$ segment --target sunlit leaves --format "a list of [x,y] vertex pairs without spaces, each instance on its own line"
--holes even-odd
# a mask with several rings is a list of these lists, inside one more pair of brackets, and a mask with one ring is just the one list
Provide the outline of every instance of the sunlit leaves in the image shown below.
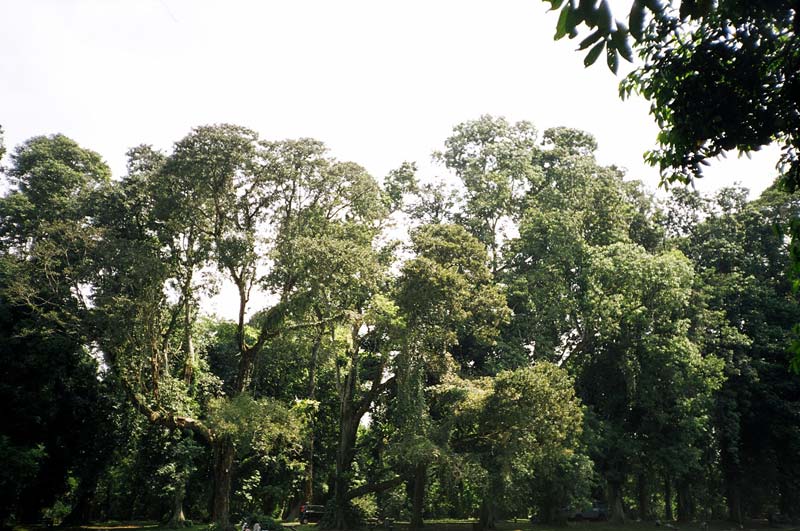
[[277,445],[285,446],[299,443],[301,424],[297,415],[278,402],[266,398],[256,399],[246,393],[235,397],[214,399],[209,405],[208,423],[219,437],[228,436],[234,440],[239,450],[244,452],[253,449],[263,454],[267,454]]

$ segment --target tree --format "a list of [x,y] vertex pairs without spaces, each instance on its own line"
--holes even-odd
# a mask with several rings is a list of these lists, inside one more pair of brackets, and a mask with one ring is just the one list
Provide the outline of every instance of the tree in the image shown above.
[[693,271],[691,263],[679,253],[673,252],[652,256],[635,246],[622,243],[592,250],[588,295],[582,348],[566,361],[576,374],[578,394],[600,419],[603,435],[594,455],[595,461],[607,481],[612,519],[623,520],[622,487],[636,456],[643,451],[651,462],[660,463],[664,471],[686,476],[697,459],[698,436],[705,427],[693,425],[705,417],[710,406],[710,395],[720,384],[720,362],[714,356],[702,354],[689,336],[689,303],[691,299]]
[[[64,509],[53,515],[58,524],[73,511],[75,517],[86,518],[86,502],[93,495],[97,476],[105,463],[113,443],[111,434],[106,431],[110,423],[110,386],[105,382],[98,381],[98,365],[86,349],[72,337],[21,304],[10,302],[5,293],[0,290],[0,362],[2,366],[2,383],[0,387],[0,398],[13,415],[0,425],[0,451],[7,466],[0,475],[0,521],[4,526],[12,523],[35,520],[60,500]],[[5,274],[0,274],[0,289],[8,284]]]
[[719,490],[724,491],[728,519],[738,522],[748,515],[774,509],[786,515],[795,514],[798,492],[795,482],[786,475],[797,467],[793,449],[797,439],[793,433],[796,420],[784,416],[795,407],[798,382],[786,370],[786,346],[798,317],[798,307],[789,278],[789,259],[784,238],[775,228],[798,215],[797,198],[773,187],[765,191],[759,199],[745,203],[746,192],[740,189],[722,189],[715,197],[703,198],[705,220],[684,238],[674,242],[695,262],[707,288],[703,300],[707,313],[719,316],[716,323],[708,323],[699,330],[699,341],[724,361],[725,382],[714,398],[713,419],[719,458],[717,465],[721,474]]
[[[629,61],[633,61],[630,39],[644,64],[629,75],[620,85],[620,95],[626,97],[635,91],[651,101],[651,113],[659,124],[658,147],[644,155],[648,162],[659,166],[664,184],[689,182],[702,176],[702,165],[708,165],[708,160],[735,149],[740,153],[749,153],[774,142],[780,144],[783,152],[778,166],[786,189],[794,192],[800,185],[800,81],[796,75],[800,62],[798,31],[800,27],[800,8],[794,0],[743,2],[731,0],[715,2],[693,0],[681,2],[679,9],[659,0],[634,0],[628,18],[628,25],[614,19],[608,0],[597,2],[567,2],[561,10],[555,39],[578,36],[578,26],[583,23],[594,31],[580,43],[580,50],[592,46],[585,59],[587,66],[595,61],[606,47],[609,68],[616,72],[620,54]],[[793,243],[790,249],[795,277],[800,275],[800,223],[795,219],[787,222]],[[800,371],[800,342],[792,341],[794,356],[790,364],[796,372]],[[561,7],[564,0],[548,0],[553,10]]]
[[[538,362],[532,366],[510,371],[503,371],[493,378],[487,377],[463,379],[452,373],[431,389],[438,409],[450,413],[442,419],[442,428],[446,430],[454,452],[464,457],[467,462],[474,460],[481,468],[480,484],[476,486],[480,500],[480,521],[483,528],[493,529],[500,509],[506,500],[513,499],[517,502],[534,494],[524,486],[531,486],[533,478],[546,476],[553,463],[569,459],[576,449],[581,431],[582,415],[580,400],[576,397],[572,380],[564,370],[548,362]],[[529,508],[529,502],[524,500],[523,505]],[[556,503],[567,501],[559,498]]]
[[538,167],[544,185],[538,190],[531,190],[522,201],[524,207],[519,217],[519,236],[506,244],[502,279],[509,287],[509,304],[513,311],[513,319],[503,332],[504,347],[514,353],[508,357],[514,359],[546,359],[557,362],[575,349],[583,331],[582,309],[589,270],[588,251],[592,248],[619,242],[636,242],[654,249],[662,238],[654,221],[652,199],[640,192],[635,183],[622,181],[624,174],[616,167],[601,167],[594,158],[595,141],[587,132],[563,128],[554,128],[544,132],[545,148],[539,156]]
[[462,222],[489,250],[492,272],[496,273],[500,265],[500,251],[504,238],[504,222],[518,213],[520,200],[526,191],[539,188],[542,177],[535,164],[537,131],[530,122],[508,123],[505,119],[485,115],[477,120],[465,122],[456,126],[451,137],[445,141],[445,150],[434,155],[461,180],[466,190],[464,206],[461,214]]
[[91,225],[97,191],[109,179],[110,171],[97,153],[84,149],[62,134],[49,137],[34,137],[17,148],[12,155],[8,176],[13,189],[0,204],[0,239],[7,270],[6,296],[15,301],[29,305],[34,310],[80,340],[83,333],[80,324],[87,311],[87,295],[84,288],[91,277],[91,254],[98,238],[97,232]]
[[433,461],[433,454],[447,454],[447,449],[435,449],[445,438],[437,435],[438,428],[429,416],[425,390],[427,384],[437,382],[459,365],[468,372],[477,362],[461,356],[464,352],[453,354],[457,344],[467,342],[491,348],[495,342],[500,326],[508,320],[509,313],[502,290],[493,281],[485,246],[460,225],[431,224],[422,226],[412,232],[412,246],[416,256],[404,263],[397,284],[397,303],[405,325],[396,365],[398,392],[395,419],[400,431],[404,457],[414,466],[414,501],[412,515],[412,527],[422,527],[422,507],[428,467]]
[[[88,315],[86,286],[91,277],[91,257],[98,233],[90,225],[97,188],[107,181],[110,172],[97,153],[84,149],[62,135],[32,138],[15,150],[8,173],[13,188],[0,202],[0,305],[2,309],[2,336],[0,342],[4,371],[2,398],[15,412],[13,422],[4,423],[0,439],[4,453],[15,466],[19,479],[3,478],[4,502],[0,517],[5,521],[10,512],[25,520],[35,519],[58,500],[67,500],[62,506],[85,518],[86,504],[93,493],[97,477],[107,455],[110,441],[101,429],[110,412],[102,405],[110,387],[97,380],[99,368],[86,340],[88,334],[84,322]],[[59,520],[70,515],[58,514]]]
[[800,122],[800,85],[795,74],[800,64],[798,37],[800,10],[795,1],[785,0],[776,2],[698,1],[681,2],[679,9],[659,0],[637,0],[632,3],[627,25],[613,17],[610,2],[568,2],[548,0],[552,9],[561,8],[555,39],[577,36],[582,23],[593,31],[580,43],[581,50],[591,47],[585,59],[587,66],[593,63],[606,48],[609,68],[616,73],[619,55],[633,62],[631,41],[644,63],[621,84],[621,95],[636,91],[652,102],[651,113],[660,125],[659,148],[646,155],[649,161],[660,166],[664,182],[687,182],[702,175],[701,166],[707,160],[734,149],[744,152],[756,150],[774,141],[783,145],[782,166],[786,183],[794,189],[800,182],[800,161],[798,157]]
[[[290,331],[316,327],[342,319],[352,307],[352,298],[361,301],[365,297],[354,289],[343,293],[342,284],[356,275],[373,278],[370,259],[372,236],[379,226],[383,203],[376,183],[359,166],[327,159],[323,144],[312,140],[260,142],[255,133],[237,126],[200,127],[176,144],[174,152],[165,159],[144,148],[132,152],[131,176],[109,195],[111,218],[105,220],[108,244],[97,291],[97,308],[104,321],[103,345],[116,369],[120,371],[134,401],[153,422],[188,429],[214,448],[214,520],[222,527],[228,526],[232,468],[239,441],[232,430],[215,428],[213,411],[254,410],[247,400],[256,363],[269,342]],[[197,308],[195,279],[212,267],[236,287],[239,301],[235,333],[236,369],[224,384],[211,375],[195,374],[198,363],[193,342]],[[263,288],[275,302],[247,320],[253,289]],[[269,415],[270,404],[261,402],[261,415]],[[111,326],[116,320],[127,324],[120,330]]]

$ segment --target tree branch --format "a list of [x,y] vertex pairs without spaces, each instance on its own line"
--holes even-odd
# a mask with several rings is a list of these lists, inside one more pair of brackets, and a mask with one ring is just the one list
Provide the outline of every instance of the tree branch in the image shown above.
[[[370,389],[359,402],[355,410],[358,419],[364,416],[370,406],[376,399],[378,395],[390,386],[393,385],[396,380],[396,376],[393,376],[383,382],[377,382],[377,379],[373,381],[373,384]],[[383,367],[382,365],[380,375],[376,378],[382,378]]]
[[121,378],[125,390],[131,400],[138,411],[146,416],[150,422],[156,424],[171,428],[187,429],[200,436],[203,440],[209,444],[213,443],[214,439],[214,433],[201,421],[191,417],[176,415],[173,413],[160,410],[156,410],[150,407],[142,396],[134,390],[125,377]]
[[408,480],[405,476],[398,476],[394,478],[376,483],[366,484],[347,492],[346,499],[350,500],[371,493],[378,492],[382,492],[397,486]]

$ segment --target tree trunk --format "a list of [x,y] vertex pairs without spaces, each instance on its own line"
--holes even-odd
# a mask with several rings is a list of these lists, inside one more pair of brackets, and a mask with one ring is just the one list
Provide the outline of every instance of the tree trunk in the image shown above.
[[[340,400],[339,424],[340,428],[339,441],[336,459],[336,472],[334,485],[335,516],[334,521],[335,529],[340,530],[348,529],[352,523],[348,521],[349,507],[350,503],[347,497],[352,473],[351,469],[359,420],[354,399],[359,364],[357,347],[351,354],[351,364],[343,383],[337,372],[337,384],[339,388]],[[353,341],[357,344],[358,331],[354,325],[352,332]]]
[[185,498],[186,490],[184,485],[178,485],[176,487],[173,499],[173,509],[171,517],[167,525],[167,527],[175,529],[183,527],[185,524],[186,519],[183,510],[183,503]]
[[213,498],[212,519],[219,529],[225,531],[232,530],[233,528],[230,523],[230,496],[234,450],[233,442],[228,437],[224,437],[214,444],[214,485]]
[[620,481],[608,481],[608,492],[610,516],[609,517],[610,522],[620,524],[625,523],[625,516],[622,501],[622,486]]
[[[741,505],[740,471],[739,452],[739,426],[740,420],[739,415],[734,407],[731,411],[730,406],[728,410],[722,411],[720,420],[725,426],[724,422],[729,415],[734,421],[734,427],[722,432],[720,443],[720,463],[722,470],[723,483],[729,520],[738,524],[742,524]],[[733,396],[733,391],[728,389],[729,381],[723,389]]]
[[347,516],[349,501],[347,497],[352,473],[351,468],[354,452],[355,441],[359,419],[353,418],[350,400],[343,410],[340,439],[337,453],[336,472],[334,484],[335,514],[335,530],[345,530],[351,526]]
[[496,529],[496,503],[502,494],[502,482],[494,475],[490,474],[489,482],[485,491],[484,491],[480,509],[480,527],[484,530]]
[[740,488],[737,482],[726,482],[726,493],[728,512],[728,517],[730,521],[740,524],[742,523],[741,502],[741,493]]
[[665,474],[664,479],[664,517],[666,521],[671,521],[674,519],[672,507],[672,493],[671,482],[668,474]]
[[796,522],[800,513],[800,507],[797,502],[800,497],[798,490],[797,479],[789,472],[784,471],[781,475],[778,484],[779,493],[778,506],[781,515],[789,518],[792,522]]
[[193,328],[193,323],[191,307],[191,274],[184,289],[184,295],[187,299],[185,304],[184,313],[184,353],[185,357],[184,364],[184,380],[190,387],[192,382],[195,368],[195,353],[192,328]]
[[[543,495],[536,507],[537,513],[541,523],[554,526],[567,527],[567,517],[566,513],[563,509],[567,504],[567,499],[563,489],[555,485],[556,482],[550,481],[544,489]],[[519,507],[524,510],[526,507]]]
[[413,498],[413,510],[411,520],[411,529],[421,529],[423,526],[423,518],[424,500],[427,475],[427,466],[421,463],[416,465],[415,472]]
[[70,512],[61,523],[62,526],[77,526],[91,521],[91,513],[92,506],[91,501],[95,493],[94,490],[90,491],[79,487],[79,491],[77,497],[77,501]]
[[393,377],[382,383],[383,370],[385,359],[381,364],[369,390],[356,400],[356,389],[360,386],[359,379],[360,366],[359,359],[361,321],[356,321],[351,328],[351,337],[354,346],[350,352],[350,366],[343,381],[337,364],[336,380],[340,401],[339,425],[340,429],[336,463],[336,473],[334,479],[334,529],[346,529],[356,522],[348,522],[351,496],[349,492],[352,474],[351,467],[355,453],[355,446],[358,427],[362,417],[366,414],[370,406],[382,391],[395,381]]
[[[306,469],[303,493],[303,501],[306,503],[313,503],[314,499],[313,492],[314,468],[315,425],[313,417],[310,422],[306,451]],[[324,331],[323,329],[319,334],[312,348],[309,366],[308,391],[308,398],[315,401],[316,391],[316,381],[317,361]]]
[[479,523],[482,530],[496,529],[494,499],[489,495],[485,495],[481,503]]
[[650,503],[648,488],[648,478],[644,472],[640,472],[637,477],[637,497],[639,517],[640,519],[645,520],[649,519],[651,515],[650,512]]
[[691,495],[688,484],[684,481],[680,481],[677,485],[677,513],[678,521],[683,523],[691,521],[693,516],[693,511]]

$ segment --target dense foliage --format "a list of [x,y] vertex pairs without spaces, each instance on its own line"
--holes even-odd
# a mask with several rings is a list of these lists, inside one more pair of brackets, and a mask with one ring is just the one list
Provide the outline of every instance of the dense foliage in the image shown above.
[[795,190],[800,183],[800,82],[796,74],[800,65],[800,6],[793,0],[718,0],[685,0],[678,2],[655,0],[633,0],[626,22],[616,19],[609,0],[585,1],[544,0],[554,9],[560,9],[555,39],[578,37],[583,26],[590,31],[580,43],[579,50],[589,49],[584,62],[589,67],[605,51],[609,68],[616,73],[620,57],[633,62],[635,52],[640,58],[639,66],[620,86],[623,96],[635,90],[651,102],[651,113],[659,125],[658,148],[646,155],[650,162],[659,165],[665,182],[687,182],[702,176],[701,165],[708,164],[707,160],[731,150],[750,152],[777,141],[783,149],[781,163],[785,183]]
[[[478,517],[484,529],[511,515],[563,522],[566,507],[604,501],[612,518],[698,519],[800,516],[800,380],[787,373],[787,350],[800,309],[792,289],[788,245],[777,227],[798,215],[798,201],[775,186],[750,203],[744,190],[730,188],[708,198],[681,188],[660,202],[618,168],[598,164],[592,135],[560,127],[539,134],[533,124],[486,116],[458,125],[435,157],[454,178],[440,183],[417,176],[414,163],[405,163],[379,182],[356,163],[336,161],[315,139],[266,141],[247,128],[229,125],[198,127],[165,154],[145,145],[130,149],[127,175],[113,180],[101,157],[61,135],[33,138],[16,148],[4,173],[11,188],[0,201],[0,396],[15,414],[0,425],[0,516],[5,524],[34,520],[161,519],[179,527],[188,517],[229,528],[234,521],[295,517],[302,502],[326,505],[325,527],[355,528],[367,517],[408,519],[415,528],[431,517]],[[208,313],[208,301],[221,293],[231,302],[230,321]]]

